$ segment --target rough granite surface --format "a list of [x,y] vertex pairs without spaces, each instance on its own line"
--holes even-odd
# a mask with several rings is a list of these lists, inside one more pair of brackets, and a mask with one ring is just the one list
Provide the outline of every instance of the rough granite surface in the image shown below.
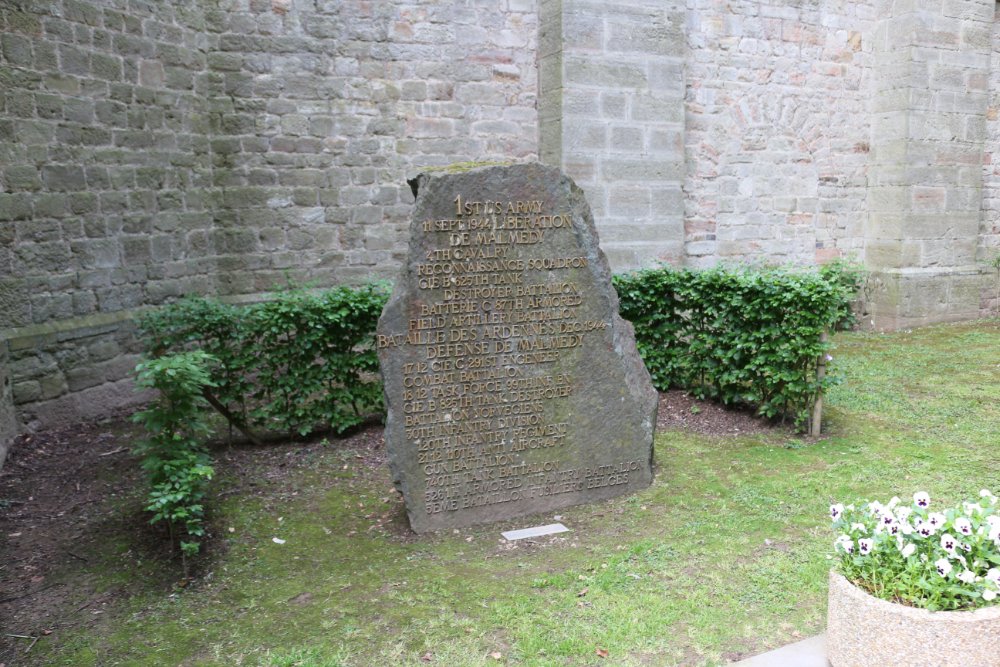
[[426,172],[416,179],[417,199],[411,226],[409,255],[378,326],[379,352],[388,409],[386,441],[395,482],[404,495],[411,526],[418,532],[500,520],[634,492],[652,482],[652,440],[658,397],[637,352],[631,325],[618,316],[618,300],[583,191],[557,169],[534,164]]

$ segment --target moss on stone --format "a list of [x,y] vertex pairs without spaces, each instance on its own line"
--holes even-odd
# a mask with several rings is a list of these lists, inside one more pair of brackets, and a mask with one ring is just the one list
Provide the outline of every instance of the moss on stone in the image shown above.
[[7,15],[7,26],[10,31],[19,33],[36,35],[41,33],[41,22],[38,16],[27,12],[19,11],[10,11]]
[[453,163],[449,165],[428,167],[422,171],[432,173],[444,173],[449,174],[460,173],[464,173],[478,168],[496,166],[509,166],[516,163],[512,161],[468,161]]

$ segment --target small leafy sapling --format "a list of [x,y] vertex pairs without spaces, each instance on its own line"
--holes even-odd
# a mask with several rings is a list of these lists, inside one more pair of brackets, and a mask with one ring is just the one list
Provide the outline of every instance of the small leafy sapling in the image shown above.
[[136,367],[138,387],[157,390],[158,396],[148,408],[136,414],[134,420],[144,425],[147,435],[134,449],[140,457],[150,485],[145,509],[152,514],[151,523],[165,522],[172,541],[179,547],[186,576],[188,567],[187,559],[200,551],[200,541],[205,535],[203,502],[207,485],[214,472],[205,443],[209,430],[205,417],[208,405],[203,395],[204,388],[213,386],[209,368],[215,359],[199,349],[145,360]]

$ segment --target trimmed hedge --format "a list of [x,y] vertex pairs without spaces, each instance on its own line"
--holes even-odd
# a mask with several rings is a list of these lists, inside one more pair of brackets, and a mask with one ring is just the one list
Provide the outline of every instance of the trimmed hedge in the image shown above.
[[800,427],[805,424],[816,396],[839,379],[829,372],[821,382],[816,379],[817,358],[827,353],[828,344],[822,341],[822,333],[853,324],[851,305],[862,279],[862,272],[852,264],[836,263],[813,271],[751,268],[721,268],[699,271],[661,267],[613,277],[622,317],[634,323],[638,348],[657,389],[682,388],[701,398],[713,398],[727,404],[752,404],[766,418],[791,418]]
[[305,434],[327,427],[341,433],[382,408],[382,387],[377,377],[378,365],[374,341],[375,326],[389,294],[384,284],[375,283],[355,288],[344,286],[314,294],[297,289],[276,293],[269,301],[240,307],[201,297],[187,298],[149,313],[139,320],[140,335],[147,357],[157,357],[191,349],[202,349],[217,361],[212,368],[213,392],[207,397],[239,428]]
[[[634,324],[638,349],[658,389],[684,388],[698,397],[754,406],[763,417],[790,419],[804,427],[815,398],[840,379],[829,371],[821,382],[816,379],[817,359],[828,351],[822,333],[854,324],[852,304],[863,279],[863,271],[855,265],[835,261],[816,270],[721,268],[699,271],[661,267],[613,277],[622,316]],[[340,287],[318,293],[293,290],[278,293],[266,302],[238,307],[202,297],[187,298],[154,311],[140,319],[140,334],[149,358],[199,348],[217,360],[212,370],[213,393],[207,398],[239,428],[304,434],[327,427],[341,433],[384,407],[373,333],[388,296],[388,286],[380,282],[356,288]]]

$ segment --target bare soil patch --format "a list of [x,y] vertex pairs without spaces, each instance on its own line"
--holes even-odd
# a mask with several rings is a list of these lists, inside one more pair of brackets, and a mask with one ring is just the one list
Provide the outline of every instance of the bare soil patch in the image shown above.
[[[161,586],[165,592],[183,584],[180,566],[160,530],[150,526],[142,510],[143,474],[130,450],[142,431],[122,412],[106,419],[21,436],[15,443],[0,474],[0,667],[32,664],[31,650],[37,641],[57,640],[66,631],[99,624],[103,614],[129,593],[126,583],[109,585],[86,573],[93,559],[106,558],[107,549],[100,546],[110,540],[123,545],[118,567],[126,569],[140,561],[157,563],[155,580],[151,582],[145,568],[143,586]],[[369,424],[330,444],[320,438],[304,442],[280,442],[263,446],[220,447],[215,456],[217,476],[226,482],[214,491],[217,498],[232,495],[271,495],[284,486],[282,481],[334,447],[375,476],[384,474],[385,454],[381,425]],[[680,390],[661,393],[658,421],[659,429],[680,429],[712,436],[730,437],[775,431],[773,426],[747,412],[727,409],[711,402],[695,400]],[[383,514],[370,517],[374,525],[403,540],[412,538],[400,511],[389,508]],[[223,547],[210,538],[204,547],[210,553]]]
[[23,435],[15,441],[0,476],[0,657],[0,664],[14,665],[27,658],[36,638],[55,635],[65,628],[93,623],[114,597],[114,590],[97,596],[92,583],[84,577],[59,576],[89,562],[95,541],[107,538],[110,532],[143,532],[145,525],[141,517],[129,517],[124,525],[117,507],[141,482],[141,471],[129,450],[136,432],[123,413],[105,420]]
[[748,409],[730,408],[711,401],[699,400],[680,390],[672,390],[661,393],[657,417],[657,430],[678,429],[710,436],[739,436],[769,433],[782,430],[765,419],[756,416]]

